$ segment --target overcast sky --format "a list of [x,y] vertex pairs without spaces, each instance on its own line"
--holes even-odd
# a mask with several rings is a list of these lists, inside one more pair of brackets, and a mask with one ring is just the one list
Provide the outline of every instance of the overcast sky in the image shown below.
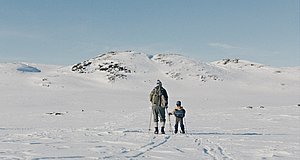
[[204,62],[209,62],[226,58],[238,58],[274,66],[300,66],[299,0],[0,0],[0,62],[24,61],[38,63],[70,65],[91,58],[99,54],[114,50],[133,50],[149,54],[166,53],[177,53],[198,59]]

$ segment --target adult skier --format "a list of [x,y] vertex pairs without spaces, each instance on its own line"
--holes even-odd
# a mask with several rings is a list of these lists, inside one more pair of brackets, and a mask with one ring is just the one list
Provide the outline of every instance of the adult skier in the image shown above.
[[181,101],[177,101],[176,104],[176,105],[175,109],[171,112],[170,111],[169,115],[174,115],[176,118],[175,123],[175,127],[174,125],[175,130],[174,133],[177,134],[178,130],[178,125],[180,122],[181,133],[183,133],[184,135],[185,132],[183,119],[185,116],[186,111],[185,110],[183,107],[182,105],[181,107]]
[[168,96],[167,92],[162,86],[162,82],[159,80],[157,80],[156,87],[151,91],[150,96],[150,101],[152,104],[152,109],[154,120],[155,127],[154,134],[158,134],[158,117],[160,118],[161,126],[161,134],[165,134],[164,127],[165,129],[165,124],[166,120],[165,115],[165,109],[168,108]]

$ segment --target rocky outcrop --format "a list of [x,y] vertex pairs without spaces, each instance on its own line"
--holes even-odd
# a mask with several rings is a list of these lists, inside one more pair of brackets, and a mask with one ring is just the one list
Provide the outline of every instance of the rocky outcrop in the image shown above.
[[81,73],[81,74],[88,73],[101,72],[106,73],[107,78],[109,81],[113,81],[117,79],[125,79],[127,78],[127,74],[134,72],[121,62],[112,58],[114,56],[118,53],[115,52],[108,52],[107,54],[103,54],[92,59],[84,61],[80,63],[73,65],[71,70],[74,72]]

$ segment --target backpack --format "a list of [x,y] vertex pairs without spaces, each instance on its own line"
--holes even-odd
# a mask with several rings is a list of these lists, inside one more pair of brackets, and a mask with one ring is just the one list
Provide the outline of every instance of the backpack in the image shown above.
[[185,110],[183,109],[178,110],[176,109],[174,113],[175,117],[182,118],[186,117],[185,116]]
[[151,101],[153,105],[161,106],[162,107],[166,107],[168,104],[168,97],[167,93],[165,89],[161,87],[155,87],[152,91],[150,95],[150,101]]
[[155,88],[153,91],[152,98],[152,103],[156,105],[157,105],[162,102],[160,102],[161,100],[160,96],[161,96],[159,93],[159,89]]

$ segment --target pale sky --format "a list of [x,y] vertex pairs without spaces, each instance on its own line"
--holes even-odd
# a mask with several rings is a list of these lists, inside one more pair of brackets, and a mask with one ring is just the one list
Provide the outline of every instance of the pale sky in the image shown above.
[[278,67],[291,66],[300,66],[299,0],[0,0],[0,62],[7,62],[23,61],[37,63],[71,65],[109,51],[133,50],[147,54],[168,53],[175,53],[198,59],[204,62],[209,62],[227,58],[237,58]]

